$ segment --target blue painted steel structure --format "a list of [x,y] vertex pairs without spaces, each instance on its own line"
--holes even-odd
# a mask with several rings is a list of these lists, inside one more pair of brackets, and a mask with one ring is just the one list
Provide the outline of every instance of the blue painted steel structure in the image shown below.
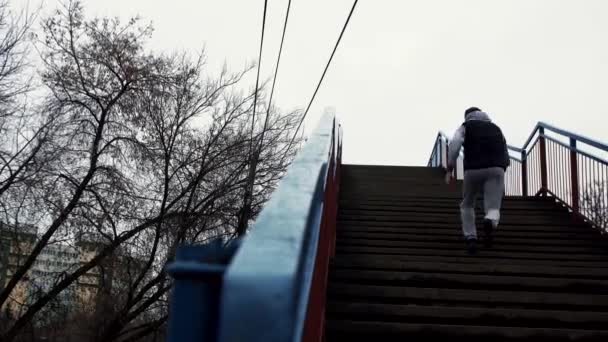
[[[176,280],[172,296],[169,341],[266,341],[301,341],[306,334],[306,341],[322,341],[325,287],[311,287],[313,279],[322,285],[326,282],[328,264],[335,239],[335,224],[341,155],[341,132],[334,115],[326,114],[294,160],[272,197],[258,217],[249,234],[240,244],[240,248],[224,250],[212,246],[184,247],[169,271]],[[214,263],[208,262],[208,255],[222,256]]]
[[[187,246],[180,249],[173,264],[167,270],[175,279],[169,326],[169,341],[219,341],[223,342],[244,341],[323,341],[324,297],[328,264],[333,250],[341,158],[341,132],[334,115],[325,115],[282,179],[276,191],[256,221],[249,236],[226,246],[219,241],[203,246]],[[580,174],[590,169],[584,161],[595,162],[590,175],[608,178],[608,161],[577,149],[577,141],[606,152],[608,145],[543,123],[538,123],[523,148],[508,147],[520,157],[511,158],[520,167],[510,168],[519,172],[522,186],[512,194],[527,196],[529,177],[532,190],[540,189],[536,194],[550,194],[587,220],[584,210],[579,210]],[[447,160],[448,136],[439,132],[427,166],[444,167]],[[567,174],[569,178],[569,199],[553,188],[565,179]],[[546,135],[546,130],[570,139],[570,145]],[[568,164],[559,166],[556,162],[566,160],[552,144],[568,153]],[[556,165],[549,172],[549,165]],[[558,168],[570,167],[567,171]]]
[[225,246],[221,240],[215,240],[203,246],[184,246],[179,248],[176,254],[176,261],[167,267],[167,271],[174,279],[174,286],[172,294],[172,304],[168,329],[168,340],[172,342],[185,341],[213,341],[217,339],[219,301],[221,290],[221,281],[229,262],[239,245],[240,241],[236,240]]

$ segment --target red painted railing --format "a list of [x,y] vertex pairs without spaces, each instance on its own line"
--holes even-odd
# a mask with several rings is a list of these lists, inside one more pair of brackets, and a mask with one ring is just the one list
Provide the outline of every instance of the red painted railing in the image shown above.
[[330,260],[335,254],[336,227],[337,219],[342,151],[341,146],[341,134],[339,125],[334,125],[332,136],[337,137],[332,142],[331,152],[328,161],[328,168],[325,189],[321,223],[318,242],[317,252],[309,299],[308,308],[302,341],[307,342],[320,342],[324,340],[325,322],[326,296]]

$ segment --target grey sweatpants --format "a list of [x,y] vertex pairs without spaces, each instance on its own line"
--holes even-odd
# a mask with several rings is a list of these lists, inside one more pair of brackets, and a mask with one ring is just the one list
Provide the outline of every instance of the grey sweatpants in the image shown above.
[[491,168],[465,171],[464,175],[463,198],[460,207],[462,224],[462,228],[465,239],[477,238],[475,222],[475,205],[476,199],[479,194],[483,193],[484,203],[485,218],[490,219],[495,227],[497,227],[500,219],[500,212],[504,190],[504,169],[497,167]]

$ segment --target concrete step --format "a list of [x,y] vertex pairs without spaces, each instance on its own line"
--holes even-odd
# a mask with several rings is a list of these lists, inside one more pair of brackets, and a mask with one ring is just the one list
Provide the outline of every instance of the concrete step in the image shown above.
[[[366,227],[405,228],[438,229],[454,229],[459,230],[461,226],[460,222],[446,222],[446,220],[436,219],[433,222],[432,217],[422,222],[413,220],[411,221],[380,221],[368,220],[364,221],[356,220],[343,220],[338,221],[338,227],[348,226],[349,227],[361,226]],[[506,222],[501,222],[498,230],[502,231],[527,232],[558,232],[566,234],[577,233],[585,235],[594,235],[600,237],[598,232],[583,224],[569,224],[565,222],[560,225],[549,225],[540,223],[534,224],[530,223]]]
[[[380,222],[384,223],[395,222],[412,222],[427,223],[440,222],[451,223],[456,225],[460,223],[460,215],[430,215],[424,212],[410,213],[404,213],[392,215],[355,215],[341,212],[338,216],[338,220],[342,222],[348,221],[367,222]],[[548,215],[537,217],[520,216],[516,215],[505,215],[501,218],[500,223],[506,225],[538,225],[561,226],[571,226],[577,224],[573,221],[558,214],[555,216]]]
[[608,326],[608,313],[604,312],[587,311],[571,312],[572,311],[519,309],[468,307],[444,307],[403,305],[332,301],[327,304],[328,317],[362,321],[381,318],[385,321],[391,322],[426,323],[442,324],[457,323],[465,326],[473,324],[482,324],[507,327],[524,327],[535,326],[545,328],[594,329],[605,330]]
[[[608,337],[608,240],[585,223],[573,219],[567,209],[550,197],[504,197],[501,222],[492,248],[484,248],[481,242],[479,253],[473,257],[466,254],[460,228],[459,206],[461,199],[461,183],[449,186],[443,185],[443,172],[439,169],[384,166],[355,166],[343,165],[336,242],[336,254],[330,264],[329,282],[327,292],[326,341],[416,341],[458,339],[466,341],[605,341]],[[478,228],[482,222],[482,210],[477,210]]]
[[[410,210],[416,208],[427,210],[458,210],[461,202],[461,196],[454,198],[436,198],[432,199],[424,198],[376,198],[359,196],[350,198],[345,197],[340,200],[339,205],[340,209],[371,209],[391,211],[399,211]],[[505,210],[536,211],[555,211],[568,212],[565,208],[555,203],[543,201],[529,201],[531,202],[503,200],[502,207]],[[480,209],[483,207],[483,201],[478,201],[476,207]]]
[[517,308],[523,307],[534,309],[570,310],[595,311],[608,312],[608,295],[569,293],[570,294],[547,292],[513,291],[437,288],[392,286],[364,285],[333,282],[328,285],[328,292],[333,300],[350,300],[357,302],[426,305],[464,305],[478,307],[494,307]]
[[[465,252],[463,248],[459,249],[431,248],[411,248],[389,247],[359,246],[351,246],[337,245],[336,250],[337,254],[351,254],[366,255],[371,258],[376,255],[397,256],[426,256],[449,257],[458,257],[465,256]],[[477,259],[493,258],[512,259],[521,259],[534,261],[553,260],[557,262],[562,261],[608,261],[608,258],[605,253],[588,254],[580,253],[576,254],[570,253],[562,253],[558,250],[543,253],[535,252],[502,251],[491,249],[484,250],[474,257]]]
[[[504,236],[503,231],[496,231],[494,235],[496,243],[510,245],[525,245],[563,247],[580,247],[591,246],[599,248],[607,248],[608,244],[602,239],[569,239],[565,238],[559,239],[555,238],[549,239],[541,236],[537,238],[526,236],[520,237]],[[461,237],[458,235],[448,236],[435,234],[429,235],[415,235],[407,232],[389,233],[346,231],[340,229],[337,233],[338,238],[342,238],[347,239],[351,238],[356,239],[379,240],[402,241],[439,242],[449,243],[454,242],[460,243]],[[481,230],[479,233],[479,239],[483,239],[484,234]]]
[[332,268],[337,269],[364,270],[381,270],[399,272],[425,272],[471,274],[529,276],[536,276],[562,278],[589,279],[608,280],[608,267],[591,264],[587,267],[573,266],[559,266],[558,263],[552,265],[532,263],[516,263],[507,261],[493,264],[489,262],[467,263],[451,262],[444,258],[431,261],[425,260],[409,260],[405,258],[377,257],[372,258],[361,255],[337,255],[332,261]]
[[[462,232],[459,226],[439,227],[392,226],[384,226],[380,225],[372,226],[353,224],[343,224],[337,227],[338,234],[342,233],[353,232],[385,234],[405,234],[417,236],[419,235],[424,236],[441,236],[453,238],[461,238]],[[502,226],[495,232],[503,237],[527,238],[538,239],[576,240],[595,241],[601,239],[601,235],[584,227],[570,232],[565,232],[558,229],[554,229],[535,231],[532,226],[527,229],[520,229],[516,230],[515,227]],[[478,227],[482,227],[480,218]]]
[[406,341],[412,339],[419,341],[423,341],[440,338],[441,340],[454,339],[461,339],[465,341],[528,341],[532,342],[551,341],[606,341],[608,337],[608,331],[604,330],[569,329],[556,329],[521,327],[505,327],[474,325],[423,324],[370,321],[332,320],[327,321],[327,341],[367,341],[371,340],[392,342],[393,341]]
[[330,281],[352,284],[421,287],[442,287],[456,289],[514,290],[542,291],[549,292],[576,293],[581,292],[585,293],[608,294],[608,280],[602,279],[570,278],[557,276],[549,277],[544,277],[540,275],[529,276],[515,275],[479,274],[467,274],[452,272],[438,272],[434,270],[420,271],[407,271],[356,269],[333,267],[330,277]]
[[[446,249],[459,250],[464,250],[464,243],[457,241],[448,242],[432,241],[409,241],[387,240],[371,240],[356,238],[345,238],[337,237],[337,244],[344,246],[358,246],[408,248]],[[540,253],[554,253],[593,254],[606,255],[606,249],[601,247],[591,246],[562,246],[558,247],[552,246],[527,245],[517,244],[510,244],[500,239],[496,239],[491,250],[494,251],[517,252]]]

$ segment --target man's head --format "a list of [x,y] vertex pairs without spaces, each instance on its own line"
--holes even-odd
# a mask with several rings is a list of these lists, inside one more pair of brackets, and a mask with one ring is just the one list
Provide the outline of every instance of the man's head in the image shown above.
[[465,120],[468,115],[468,114],[478,111],[482,111],[477,107],[472,107],[468,108],[465,112]]

